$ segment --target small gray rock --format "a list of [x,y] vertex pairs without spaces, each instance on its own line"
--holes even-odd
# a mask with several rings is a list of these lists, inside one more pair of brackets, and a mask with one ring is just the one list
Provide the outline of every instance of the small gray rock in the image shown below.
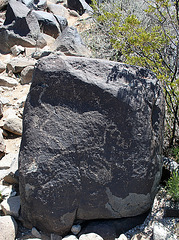
[[13,59],[7,64],[7,68],[9,72],[11,69],[13,73],[18,73],[22,71],[25,67],[30,66],[34,66],[36,62],[36,60],[35,59],[25,58],[20,58],[18,57]]
[[24,68],[21,73],[21,82],[22,86],[23,84],[27,84],[31,82],[32,80],[32,78],[34,70],[34,66],[28,66]]
[[71,232],[76,235],[81,231],[81,225],[77,224],[79,225],[73,225],[71,229]]
[[41,238],[41,235],[39,231],[34,227],[33,227],[31,231],[32,235],[38,238]]
[[21,137],[22,133],[22,119],[21,119],[17,117],[11,117],[13,118],[8,118],[5,122],[3,128],[4,129],[16,135],[20,135]]
[[7,199],[6,199],[1,203],[2,211],[3,211],[5,215],[10,215],[10,216],[18,218],[19,217],[20,203],[20,196],[14,196],[16,197],[11,197]]
[[0,77],[0,86],[11,87],[17,86],[18,84],[18,83],[15,79],[1,74]]

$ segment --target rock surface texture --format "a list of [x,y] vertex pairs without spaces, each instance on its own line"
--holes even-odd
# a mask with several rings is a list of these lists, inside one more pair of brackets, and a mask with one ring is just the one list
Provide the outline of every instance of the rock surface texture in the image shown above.
[[103,60],[73,57],[62,57],[55,55],[51,55],[40,60],[36,66],[30,91],[28,95],[24,110],[23,133],[19,157],[19,173],[22,217],[26,226],[34,226],[38,229],[63,235],[70,230],[75,220],[110,219],[135,216],[143,213],[151,208],[161,175],[161,150],[164,113],[163,94],[158,81],[150,71],[146,69]]

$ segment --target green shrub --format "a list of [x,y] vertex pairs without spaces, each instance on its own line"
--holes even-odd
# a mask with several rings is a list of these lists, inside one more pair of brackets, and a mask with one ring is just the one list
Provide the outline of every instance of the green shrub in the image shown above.
[[171,197],[174,201],[179,201],[179,175],[177,170],[173,172],[171,177],[170,178],[167,183],[167,192]]

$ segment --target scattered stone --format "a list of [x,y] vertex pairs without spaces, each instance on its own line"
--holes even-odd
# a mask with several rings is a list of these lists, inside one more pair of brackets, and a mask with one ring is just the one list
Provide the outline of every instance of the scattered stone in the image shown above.
[[34,227],[33,227],[31,231],[33,236],[34,236],[41,239],[41,235],[39,231]]
[[40,27],[37,20],[35,16],[30,9],[26,7],[23,3],[20,2],[15,0],[11,0],[8,4],[4,26],[0,27],[0,52],[3,53],[7,53],[11,52],[10,48],[16,45],[20,45],[24,47],[38,47],[42,48],[46,45],[46,41],[44,40],[40,31]]
[[4,70],[5,72],[6,66],[0,59],[0,72],[1,74]]
[[34,66],[36,62],[36,60],[34,59],[26,58],[22,58],[16,57],[18,58],[13,58],[7,65],[7,67],[8,71],[12,70],[14,74],[15,73],[19,73],[25,68],[28,66]]
[[74,10],[76,11],[81,15],[86,12],[92,13],[93,11],[91,7],[89,6],[85,0],[74,0],[76,1],[72,0],[67,0],[67,4],[68,8],[72,9],[70,10]]
[[69,13],[71,16],[76,17],[80,17],[80,15],[74,10],[70,10]]
[[72,27],[66,27],[62,33],[55,41],[52,45],[52,50],[56,51],[60,51],[69,56],[69,55],[74,56],[86,56],[86,57],[90,56],[90,52],[89,51],[84,44],[76,28]]
[[8,0],[0,0],[0,10],[1,10],[7,6],[8,2]]
[[19,183],[18,177],[16,176],[17,175],[12,172],[9,173],[9,174],[4,177],[4,182],[7,182],[5,183],[16,185],[14,184],[18,185]]
[[[15,175],[17,171],[18,169],[18,154],[10,153],[8,154],[6,154],[3,158],[4,163],[5,161],[7,162],[11,161],[11,163],[10,168],[0,170],[0,180],[1,180],[7,177],[8,179],[8,175],[12,175],[11,176]],[[13,177],[16,178],[15,176]]]
[[64,240],[78,240],[78,238],[76,236],[72,235],[68,235],[63,238],[61,239]]
[[69,17],[69,13],[67,9],[68,8],[66,8],[63,6],[59,4],[58,5],[56,4],[48,4],[48,10],[55,15],[61,16],[62,17],[67,18]]
[[170,232],[163,224],[156,222],[154,222],[153,229],[153,240],[177,240],[177,237]]
[[1,216],[0,219],[0,240],[14,240],[16,236],[17,232],[17,224],[13,217],[9,216]]
[[3,197],[3,199],[11,196],[12,190],[12,185],[9,186],[3,185],[0,184],[0,191]]
[[[6,147],[3,137],[2,131],[0,128],[0,159],[4,156],[6,151]],[[1,164],[2,160],[0,160],[0,170],[1,168]]]
[[42,49],[40,49],[36,51],[32,54],[32,57],[36,59],[36,60],[45,56],[47,56],[51,54],[53,52],[50,50],[49,49],[47,46]]
[[86,234],[82,234],[79,238],[79,240],[103,240],[103,238],[102,237],[95,233],[90,233]]
[[17,218],[19,217],[20,203],[20,196],[14,196],[16,197],[11,197],[7,199],[3,200],[2,204],[1,202],[2,211],[3,211],[5,215],[9,215],[13,217]]
[[128,240],[126,236],[123,234],[122,234],[119,236],[120,237],[115,240]]
[[33,11],[33,12],[35,15],[38,21],[42,31],[47,34],[55,38],[57,38],[61,32],[59,24],[56,19],[53,15],[53,14],[47,12],[41,11]]
[[34,70],[34,66],[28,66],[24,68],[21,73],[21,82],[22,86],[23,84],[27,84],[31,82],[32,80],[32,78]]
[[0,86],[11,87],[17,86],[18,84],[18,82],[13,78],[0,74]]
[[14,45],[15,46],[11,47],[11,51],[14,56],[17,56],[21,53],[25,51],[25,48],[19,45],[20,46]]
[[51,240],[62,240],[62,237],[56,234],[53,234],[52,232],[50,239]]
[[45,0],[37,0],[39,1],[33,0],[20,0],[21,2],[25,4],[28,8],[38,10],[45,10],[47,6],[47,1]]
[[66,18],[58,15],[54,15],[58,22],[60,27],[61,32],[68,26],[68,22]]
[[12,118],[8,118],[5,122],[3,128],[4,129],[16,135],[20,135],[21,137],[22,133],[22,119],[18,118],[19,117],[16,117]]
[[76,235],[81,231],[81,225],[77,224],[79,225],[73,225],[71,229],[71,232]]

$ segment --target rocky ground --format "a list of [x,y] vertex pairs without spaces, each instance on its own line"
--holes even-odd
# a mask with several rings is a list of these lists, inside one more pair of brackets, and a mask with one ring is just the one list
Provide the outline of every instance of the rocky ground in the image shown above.
[[[57,240],[63,238],[52,233],[51,236],[47,236],[36,229],[27,229],[22,226],[21,220],[19,215],[20,209],[20,201],[18,189],[18,154],[21,140],[22,130],[22,123],[23,111],[25,100],[30,88],[34,65],[37,59],[32,58],[31,54],[38,51],[34,49],[15,47],[10,54],[1,54],[0,57],[0,158],[0,199],[1,203],[0,208],[0,240],[9,239],[7,240],[16,239],[46,239]],[[178,218],[169,218],[164,216],[164,210],[165,202],[167,198],[166,192],[162,187],[155,198],[153,207],[145,222],[141,225],[119,236],[118,240],[124,240],[128,239],[137,240],[152,239],[156,240],[163,239],[168,239],[172,240],[179,238],[179,227]],[[84,14],[81,18],[77,13],[73,12],[68,19],[69,26],[77,26],[80,32],[80,22],[89,17],[90,16]],[[80,225],[78,225],[73,227],[71,235],[70,235],[62,239],[78,239],[76,235],[80,230]],[[92,233],[80,236],[80,240],[88,239],[91,240],[95,239],[99,240],[103,238]],[[3,20],[5,19],[5,12],[1,12],[0,19],[0,24],[3,24]],[[50,44],[52,39],[49,39],[49,46]],[[42,51],[36,55],[40,55]],[[20,71],[16,69],[20,67]]]

